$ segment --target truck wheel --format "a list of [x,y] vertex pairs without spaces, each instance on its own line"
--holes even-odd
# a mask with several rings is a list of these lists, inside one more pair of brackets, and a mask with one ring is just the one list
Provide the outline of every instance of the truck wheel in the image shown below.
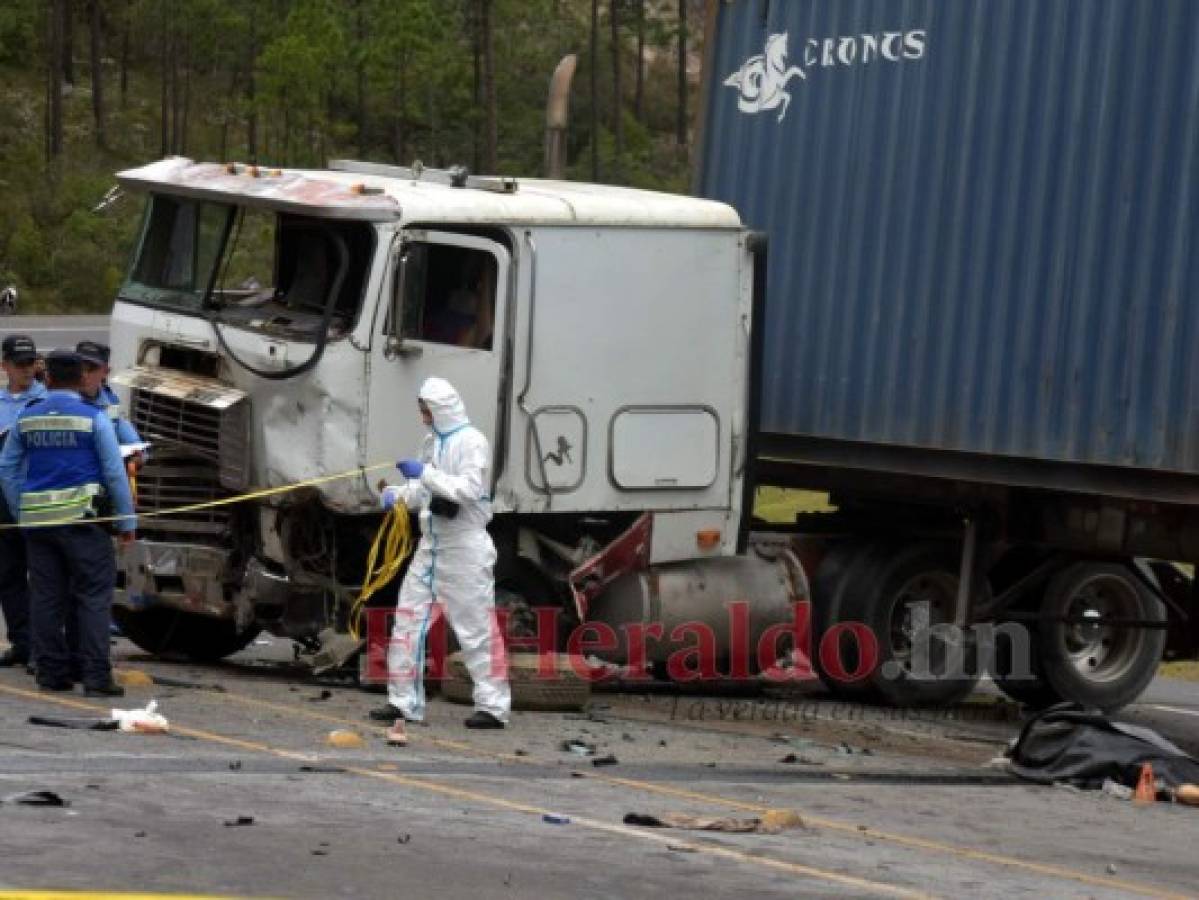
[[1046,682],[1061,698],[1111,712],[1135,700],[1154,678],[1161,660],[1167,636],[1165,628],[1139,628],[1047,621],[1054,618],[1067,617],[1087,619],[1109,617],[1156,621],[1166,620],[1165,604],[1150,592],[1124,564],[1100,562],[1078,562],[1062,570],[1049,582],[1040,610],[1043,620],[1038,625],[1039,664]]
[[931,631],[925,642],[914,641],[920,612],[927,609],[929,627],[952,624],[958,586],[958,555],[952,548],[939,544],[913,544],[891,552],[886,559],[862,570],[860,578],[846,590],[839,613],[840,621],[860,621],[877,637],[878,657],[867,678],[872,697],[895,707],[946,706],[960,701],[972,691],[978,679],[977,654],[973,636],[969,631]]
[[[822,658],[825,636],[834,625],[845,620],[842,613],[847,595],[860,590],[880,557],[885,555],[888,548],[873,542],[847,540],[832,548],[820,563],[812,583],[812,600],[811,624],[813,664],[824,683],[833,694],[844,699],[860,698],[871,690],[868,677],[851,682],[835,677],[825,666]],[[859,666],[859,648],[856,642],[844,633],[828,640],[836,643],[838,658],[843,672],[855,672]]]
[[1013,663],[1020,658],[1015,654],[1011,639],[1003,629],[1009,622],[999,622],[997,626],[994,648],[995,656],[991,673],[996,686],[1012,700],[1034,709],[1040,709],[1059,703],[1063,699],[1045,679],[1041,669],[1039,644],[1035,625],[1026,624],[1029,630],[1029,672],[1012,672]]
[[170,609],[153,609],[133,611],[123,607],[113,607],[113,618],[125,636],[141,649],[156,655],[182,654],[198,662],[212,662],[236,653],[251,643],[261,630],[256,625],[240,632],[233,622]]

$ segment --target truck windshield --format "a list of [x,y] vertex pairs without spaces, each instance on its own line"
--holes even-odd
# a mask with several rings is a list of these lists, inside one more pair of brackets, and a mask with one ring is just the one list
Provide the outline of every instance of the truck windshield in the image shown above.
[[121,292],[124,298],[187,308],[199,309],[216,261],[225,227],[233,210],[232,206],[197,201],[154,194],[148,204],[142,240],[128,278]]
[[199,313],[206,300],[226,324],[301,337],[311,336],[323,320],[326,309],[331,303],[330,330],[339,332],[351,325],[358,313],[375,246],[374,229],[367,223],[328,220],[159,194],[150,197],[141,241],[120,296],[124,299]]

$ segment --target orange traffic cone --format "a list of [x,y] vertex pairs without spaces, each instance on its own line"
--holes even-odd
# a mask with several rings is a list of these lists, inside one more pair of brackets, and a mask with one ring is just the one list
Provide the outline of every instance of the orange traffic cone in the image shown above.
[[1140,773],[1133,797],[1134,801],[1140,803],[1152,803],[1156,801],[1156,784],[1151,764],[1146,762],[1141,765]]

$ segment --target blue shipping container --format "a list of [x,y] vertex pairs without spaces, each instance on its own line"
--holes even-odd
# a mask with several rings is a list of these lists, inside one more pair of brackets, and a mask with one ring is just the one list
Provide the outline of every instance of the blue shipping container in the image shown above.
[[706,81],[698,193],[734,204],[748,226],[767,232],[770,242],[760,426],[765,434],[1184,473],[1199,473],[1199,369],[1192,357],[1199,334],[1199,1],[1181,0],[718,0]]

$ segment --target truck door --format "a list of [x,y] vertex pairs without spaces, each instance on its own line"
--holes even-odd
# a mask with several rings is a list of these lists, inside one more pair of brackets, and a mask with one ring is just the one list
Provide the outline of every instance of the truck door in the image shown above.
[[493,480],[501,464],[495,458],[503,444],[500,434],[504,337],[508,298],[509,252],[499,243],[480,237],[444,232],[410,230],[402,233],[391,257],[390,293],[382,324],[381,340],[373,342],[368,453],[375,458],[409,454],[418,448],[425,432],[416,408],[418,388],[427,377],[436,376],[450,381],[463,397],[471,422],[487,436],[493,447]]

